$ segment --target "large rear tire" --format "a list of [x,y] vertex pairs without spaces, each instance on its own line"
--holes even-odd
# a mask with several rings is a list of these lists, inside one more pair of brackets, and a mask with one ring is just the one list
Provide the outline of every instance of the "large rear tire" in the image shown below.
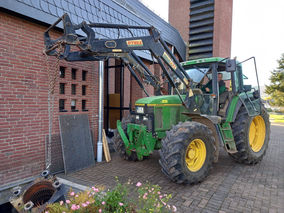
[[[114,149],[118,152],[120,156],[126,160],[133,161],[137,161],[138,159],[136,152],[132,151],[130,157],[128,154],[127,156],[125,145],[117,129],[114,132],[114,141],[113,139],[114,145]],[[130,123],[134,121],[134,117],[130,114],[129,115],[123,118],[121,122],[122,129],[123,129],[126,135],[127,135],[127,124]]]
[[173,181],[179,183],[190,183],[192,184],[200,182],[208,175],[212,167],[213,160],[214,154],[214,143],[215,139],[211,130],[206,126],[200,123],[196,122],[183,122],[185,123],[180,123],[175,126],[169,131],[168,130],[167,135],[162,141],[162,146],[159,152],[160,154],[160,158],[159,162],[162,168],[162,172],[167,176]]
[[242,106],[239,111],[236,118],[235,122],[232,124],[232,128],[235,141],[238,152],[233,154],[229,154],[233,159],[240,163],[249,164],[255,164],[261,161],[267,150],[270,137],[270,127],[269,116],[266,110],[262,106],[261,114],[250,118],[244,106]]

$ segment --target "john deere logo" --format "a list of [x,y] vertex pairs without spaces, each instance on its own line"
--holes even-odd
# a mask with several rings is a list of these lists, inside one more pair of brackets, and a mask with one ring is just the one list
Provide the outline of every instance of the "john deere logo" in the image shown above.
[[141,39],[139,40],[128,40],[126,41],[127,45],[127,46],[131,47],[136,46],[143,46],[143,43]]
[[172,60],[165,51],[163,54],[163,57],[175,71],[176,69],[177,68],[175,64]]

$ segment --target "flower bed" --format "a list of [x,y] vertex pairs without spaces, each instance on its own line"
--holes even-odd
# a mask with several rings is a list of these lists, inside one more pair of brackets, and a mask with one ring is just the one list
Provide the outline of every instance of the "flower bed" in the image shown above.
[[63,212],[68,213],[72,212],[79,213],[99,213],[103,212],[108,213],[126,213],[124,212],[138,213],[153,212],[151,213],[166,212],[174,212],[178,209],[173,205],[169,205],[168,202],[171,197],[171,194],[165,194],[161,193],[161,188],[157,185],[152,185],[149,183],[145,183],[143,184],[140,182],[134,184],[129,181],[125,184],[121,184],[117,179],[116,186],[111,190],[104,191],[103,187],[93,187],[89,190],[77,193],[73,192],[72,189],[70,191],[65,202],[61,201],[59,203],[49,204],[45,213],[59,213]]

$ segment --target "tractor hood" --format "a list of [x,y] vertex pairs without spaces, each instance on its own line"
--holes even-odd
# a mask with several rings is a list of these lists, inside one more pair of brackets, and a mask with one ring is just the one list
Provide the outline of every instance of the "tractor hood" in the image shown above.
[[140,99],[136,101],[135,105],[138,106],[144,106],[146,103],[149,106],[166,105],[180,105],[182,104],[181,101],[177,95],[167,95],[165,96],[154,96],[143,98]]

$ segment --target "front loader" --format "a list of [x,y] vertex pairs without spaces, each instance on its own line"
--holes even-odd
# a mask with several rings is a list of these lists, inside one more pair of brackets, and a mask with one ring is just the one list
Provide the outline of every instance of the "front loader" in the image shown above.
[[[45,32],[46,53],[68,61],[93,61],[106,59],[110,57],[122,59],[142,89],[148,94],[144,86],[145,82],[152,85],[158,95],[139,99],[135,104],[135,110],[130,112],[128,116],[117,122],[117,130],[113,138],[116,150],[124,158],[130,160],[140,160],[152,154],[154,150],[159,150],[160,158],[159,162],[162,168],[162,172],[175,182],[180,183],[196,183],[202,181],[209,173],[213,163],[218,161],[220,143],[232,158],[240,163],[255,164],[263,158],[268,145],[270,133],[270,125],[268,115],[261,102],[259,90],[249,85],[244,85],[242,65],[234,59],[224,58],[206,58],[179,63],[169,49],[157,30],[152,27],[132,26],[83,22],[78,25],[73,25],[67,13]],[[144,63],[134,52],[136,50],[148,50],[156,62],[160,65],[170,87],[168,95],[162,95],[161,91],[165,90],[157,77],[153,75]],[[148,35],[140,37],[97,39],[93,28],[102,28],[102,27],[122,30],[141,29],[148,31]],[[53,41],[49,36],[50,29],[57,25],[60,21],[63,21],[64,35]],[[87,34],[83,37],[76,35],[76,30],[81,30]],[[75,46],[80,49],[73,50],[70,46]],[[220,75],[222,79],[218,79]]]

